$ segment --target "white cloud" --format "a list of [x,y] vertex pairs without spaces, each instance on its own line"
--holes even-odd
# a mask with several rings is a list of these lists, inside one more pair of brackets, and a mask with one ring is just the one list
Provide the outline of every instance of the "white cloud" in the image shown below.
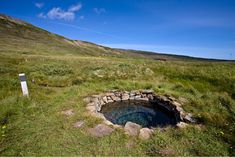
[[48,17],[43,13],[39,13],[37,16],[40,18],[44,18],[44,19]]
[[[76,15],[75,16],[75,12],[79,11],[82,7],[82,6],[80,3],[75,5],[70,6],[67,10],[64,10],[59,7],[55,7],[50,10],[49,10],[47,14],[42,13],[38,14],[38,17],[41,18],[58,19],[64,20],[67,21],[72,21],[74,20]],[[83,16],[82,19],[84,18]]]
[[53,19],[62,19],[68,21],[74,20],[75,16],[75,13],[74,12],[66,11],[62,10],[61,8],[57,7],[58,8],[54,8],[50,10],[47,14],[48,18]]
[[82,7],[83,6],[79,3],[79,4],[73,5],[67,10],[70,12],[74,12],[79,11]]
[[44,3],[35,3],[35,6],[38,8],[42,8],[44,5]]
[[106,9],[102,8],[95,8],[93,9],[95,13],[99,14],[106,13]]

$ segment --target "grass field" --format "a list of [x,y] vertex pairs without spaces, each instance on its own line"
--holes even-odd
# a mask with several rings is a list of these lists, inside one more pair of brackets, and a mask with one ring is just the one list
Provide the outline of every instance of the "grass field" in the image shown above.
[[[111,156],[218,156],[235,156],[235,62],[226,62],[194,60],[176,60],[158,61],[139,56],[129,57],[114,55],[101,55],[79,54],[84,50],[78,49],[72,53],[67,53],[71,49],[62,49],[60,53],[49,53],[44,51],[45,45],[33,49],[31,54],[29,48],[24,49],[18,45],[11,45],[12,35],[0,37],[1,52],[0,56],[0,156],[48,156],[67,155],[71,156],[78,155],[86,156],[90,155]],[[153,89],[156,93],[172,95],[180,100],[184,100],[183,110],[193,113],[200,124],[192,125],[184,129],[169,127],[162,129],[157,129],[150,140],[143,141],[135,137],[126,136],[123,130],[118,129],[109,136],[98,138],[93,137],[87,133],[87,129],[101,123],[101,120],[90,116],[86,111],[84,97],[105,92],[112,89],[123,90]],[[30,95],[29,99],[22,97],[18,73],[26,73]],[[73,128],[72,124],[79,120],[85,120],[85,126],[80,129]],[[74,109],[75,115],[68,117],[60,113],[67,109]],[[24,46],[31,42],[28,39]]]

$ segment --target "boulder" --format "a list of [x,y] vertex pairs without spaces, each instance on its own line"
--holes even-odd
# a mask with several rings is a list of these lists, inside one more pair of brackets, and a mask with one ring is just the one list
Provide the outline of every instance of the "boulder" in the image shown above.
[[110,93],[106,93],[106,96],[112,96],[116,95],[112,92],[108,92]]
[[176,106],[176,110],[179,112],[184,112],[183,108],[182,108],[178,106]]
[[114,94],[112,97],[111,95],[112,100],[117,101],[118,100],[118,96],[117,98]]
[[101,108],[102,106],[100,102],[96,104],[96,111],[100,112],[101,110]]
[[185,121],[191,123],[196,123],[196,119],[194,118],[193,117],[191,113],[190,113],[186,114],[186,116],[184,118]]
[[151,90],[142,90],[141,93],[146,94],[151,94],[155,91]]
[[134,97],[136,94],[137,93],[131,92],[130,95],[132,97]]
[[154,98],[152,94],[148,94],[147,96],[149,100],[153,100]]
[[77,128],[81,128],[84,124],[86,122],[82,121],[78,121],[72,125],[74,126],[72,127]]
[[108,101],[106,96],[105,95],[102,99],[104,103],[107,103]]
[[141,130],[140,128],[139,138],[143,140],[148,140],[151,136],[153,132],[154,131],[148,128],[142,128]]
[[101,98],[100,103],[101,106],[105,105],[105,103]]
[[105,119],[105,116],[104,119],[103,123],[107,125],[113,125],[113,123],[108,120]]
[[174,97],[170,96],[167,98],[172,101],[175,101],[176,99]]
[[104,124],[99,124],[93,128],[88,129],[88,132],[93,136],[97,137],[101,137],[111,134],[114,130],[114,129]]
[[86,109],[91,112],[96,112],[96,108],[93,104],[93,106],[87,106]]
[[86,103],[88,103],[92,102],[92,98],[91,97],[87,97],[83,99]]
[[176,126],[179,128],[184,128],[188,126],[188,124],[184,122],[179,122],[179,124],[178,122]]
[[141,126],[135,123],[131,122],[127,122],[125,125],[124,129],[125,133],[131,136],[137,136],[138,135],[141,128]]
[[139,100],[141,97],[141,95],[137,95],[133,98],[136,100]]
[[106,102],[110,103],[115,102],[111,99]]
[[173,101],[172,104],[176,106],[180,107],[183,106],[179,103],[175,101]]
[[86,105],[88,106],[94,106],[94,102],[91,102]]
[[124,93],[122,96],[122,100],[128,100],[129,98],[129,94]]

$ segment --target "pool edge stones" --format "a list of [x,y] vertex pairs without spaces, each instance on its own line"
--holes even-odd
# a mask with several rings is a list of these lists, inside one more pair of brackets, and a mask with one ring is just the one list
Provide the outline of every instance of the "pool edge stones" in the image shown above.
[[155,94],[153,90],[145,90],[129,91],[131,92],[125,91],[119,91],[113,90],[106,93],[90,96],[92,97],[86,97],[84,100],[87,104],[86,108],[91,115],[95,117],[103,119],[104,123],[108,125],[112,125],[114,127],[122,128],[125,126],[114,124],[105,118],[103,114],[100,112],[102,107],[103,106],[109,103],[120,101],[134,100],[138,100],[154,102],[155,103],[174,113],[177,123],[182,123],[180,122],[189,123],[196,123],[196,121],[192,114],[190,113],[185,112],[182,107],[182,104],[177,101],[177,99],[169,95],[165,96]]
[[20,73],[19,76],[19,78],[21,83],[21,87],[23,95],[23,96],[27,96],[28,98],[29,94],[26,80],[26,77],[24,73]]

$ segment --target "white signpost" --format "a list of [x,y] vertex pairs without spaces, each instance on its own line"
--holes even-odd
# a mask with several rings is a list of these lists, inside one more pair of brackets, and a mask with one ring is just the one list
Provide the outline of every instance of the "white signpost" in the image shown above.
[[26,80],[26,77],[24,73],[20,73],[22,74],[19,74],[19,78],[21,82],[21,85],[23,96],[27,96],[28,98],[29,94]]

